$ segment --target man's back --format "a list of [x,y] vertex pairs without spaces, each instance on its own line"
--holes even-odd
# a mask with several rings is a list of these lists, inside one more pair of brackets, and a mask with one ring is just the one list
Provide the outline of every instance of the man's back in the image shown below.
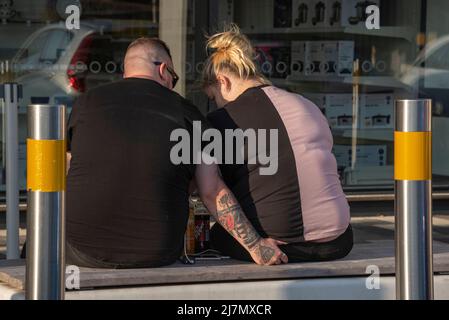
[[178,95],[154,81],[135,78],[129,78],[94,89],[79,99],[73,109],[68,128],[69,146],[72,156],[67,182],[67,241],[75,249],[92,258],[121,265],[135,264],[145,266],[157,266],[174,262],[181,252],[188,213],[188,186],[195,169],[193,165],[173,165],[170,160],[170,149],[177,142],[170,142],[170,133],[177,128],[189,128],[189,122],[202,119],[198,111]]

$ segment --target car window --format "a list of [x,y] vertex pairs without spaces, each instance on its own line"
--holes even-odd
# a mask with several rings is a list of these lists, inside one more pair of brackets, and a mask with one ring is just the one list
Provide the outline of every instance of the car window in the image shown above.
[[17,60],[18,67],[22,71],[37,69],[42,51],[45,46],[47,39],[51,32],[47,31],[40,34],[29,43],[26,47],[22,49],[20,55]]
[[57,62],[60,57],[64,54],[65,50],[69,45],[69,44],[73,38],[72,32],[64,30],[53,30],[49,32],[49,33],[44,47],[40,58],[40,62],[50,63],[53,64]]

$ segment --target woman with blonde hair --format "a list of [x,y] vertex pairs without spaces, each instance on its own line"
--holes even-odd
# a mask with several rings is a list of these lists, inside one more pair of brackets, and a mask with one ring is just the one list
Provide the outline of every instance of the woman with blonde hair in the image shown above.
[[[261,175],[259,168],[264,167],[259,163],[253,164],[245,153],[244,164],[222,164],[220,167],[224,180],[236,197],[246,215],[261,236],[275,239],[287,243],[279,248],[288,255],[289,262],[334,260],[344,257],[351,251],[353,244],[349,207],[341,186],[337,170],[336,160],[332,153],[333,139],[326,119],[316,105],[301,96],[273,86],[260,72],[256,61],[257,57],[254,49],[247,37],[241,33],[235,24],[227,30],[209,37],[207,44],[208,56],[204,66],[202,81],[204,89],[209,98],[216,102],[218,109],[208,114],[208,119],[224,135],[225,129],[260,130],[278,129],[278,171],[273,175]],[[214,248],[236,259],[251,261],[251,256],[218,224],[211,229],[211,241]]]

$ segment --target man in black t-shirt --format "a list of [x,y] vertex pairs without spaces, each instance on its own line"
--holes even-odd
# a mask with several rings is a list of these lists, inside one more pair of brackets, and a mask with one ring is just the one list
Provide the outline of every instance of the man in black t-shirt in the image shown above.
[[287,258],[277,247],[279,241],[261,238],[246,218],[235,198],[220,177],[217,165],[173,164],[170,158],[170,149],[177,143],[170,140],[171,132],[180,128],[192,133],[194,121],[201,121],[203,130],[209,126],[196,107],[173,91],[177,78],[167,46],[158,39],[140,38],[129,46],[125,59],[125,72],[123,80],[93,89],[77,99],[68,123],[68,152],[69,167],[67,181],[67,238],[66,259],[68,264],[90,267],[118,268],[155,267],[173,263],[181,255],[188,216],[189,183],[195,179],[201,199],[220,224],[250,253],[256,263],[265,265],[287,263]]

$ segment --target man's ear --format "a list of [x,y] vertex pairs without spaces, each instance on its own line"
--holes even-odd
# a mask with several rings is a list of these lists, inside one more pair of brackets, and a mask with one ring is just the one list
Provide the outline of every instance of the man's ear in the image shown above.
[[159,65],[158,68],[158,72],[161,79],[165,80],[164,71],[165,66],[166,68],[165,63],[163,63]]
[[168,72],[164,72],[167,67],[167,65],[166,63],[162,63],[162,64],[157,67],[159,67],[158,70],[159,76],[163,83],[166,87],[171,89],[170,84],[170,79],[168,75]]

